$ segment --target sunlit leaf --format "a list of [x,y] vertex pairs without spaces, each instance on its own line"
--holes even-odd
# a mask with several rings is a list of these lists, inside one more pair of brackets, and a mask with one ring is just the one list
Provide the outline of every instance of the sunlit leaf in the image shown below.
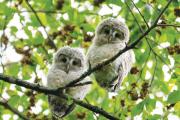
[[170,103],[175,103],[179,101],[180,101],[180,93],[179,95],[180,91],[178,90],[174,91],[173,92],[169,94],[167,102],[168,101]]
[[141,102],[135,106],[133,107],[132,111],[131,115],[132,113],[132,116],[135,116],[139,114],[143,111],[144,105],[145,102],[143,101]]

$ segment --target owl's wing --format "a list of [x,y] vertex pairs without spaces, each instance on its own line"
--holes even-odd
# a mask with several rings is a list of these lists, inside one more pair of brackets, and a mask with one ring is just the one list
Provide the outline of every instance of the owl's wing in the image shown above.
[[69,114],[75,107],[75,103],[70,103],[70,104],[65,100],[59,97],[52,95],[48,95],[48,100],[50,108],[52,112],[53,119],[58,120],[58,118],[62,118]]
[[117,60],[117,64],[118,78],[117,82],[114,87],[114,91],[117,91],[120,87],[121,84],[123,80],[128,74],[131,68],[133,63],[134,63],[135,60],[134,53],[132,50],[130,50],[126,52],[121,55]]

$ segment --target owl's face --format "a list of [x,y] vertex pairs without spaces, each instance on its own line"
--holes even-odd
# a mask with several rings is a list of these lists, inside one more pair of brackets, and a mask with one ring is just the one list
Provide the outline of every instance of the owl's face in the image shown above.
[[55,63],[56,69],[59,69],[67,73],[68,74],[70,72],[77,72],[83,69],[85,65],[85,62],[83,53],[78,50],[77,48],[64,47],[62,48],[56,53],[55,58],[54,65]]
[[95,42],[97,45],[112,44],[123,43],[127,43],[129,40],[129,31],[127,26],[123,23],[117,19],[114,19],[110,18],[112,19],[107,19],[100,23],[97,28],[96,30],[95,37]]

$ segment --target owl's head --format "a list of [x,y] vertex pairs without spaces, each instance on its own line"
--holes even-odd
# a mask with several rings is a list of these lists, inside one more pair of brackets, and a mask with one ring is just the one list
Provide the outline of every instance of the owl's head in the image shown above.
[[117,19],[113,18],[108,18],[110,19],[106,19],[99,24],[96,29],[95,38],[94,40],[95,44],[99,45],[110,44],[124,43],[124,44],[128,42],[129,40],[129,30],[125,23],[124,23]]
[[58,69],[59,69],[67,73],[72,72],[77,72],[84,69],[86,63],[85,62],[85,56],[82,49],[78,48],[72,48],[68,46],[66,46],[64,47],[59,49],[56,53],[54,59],[54,64],[57,70]]

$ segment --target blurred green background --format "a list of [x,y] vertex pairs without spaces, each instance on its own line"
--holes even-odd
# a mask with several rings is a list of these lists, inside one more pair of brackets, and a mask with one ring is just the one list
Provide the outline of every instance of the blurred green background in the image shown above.
[[[0,68],[0,72],[7,75],[16,77],[29,82],[38,83],[42,85],[46,84],[46,76],[49,67],[52,63],[53,54],[56,50],[54,43],[57,48],[67,45],[74,47],[82,47],[86,51],[91,44],[95,29],[98,23],[102,20],[109,17],[114,17],[120,19],[128,25],[130,32],[130,43],[136,40],[148,28],[143,19],[144,18],[150,27],[156,18],[167,3],[167,0],[126,0],[126,5],[124,0],[28,0],[0,0],[0,33],[1,39],[0,50],[1,56],[0,60],[1,64]],[[134,50],[136,58],[136,62],[127,78],[123,81],[120,92],[116,95],[109,93],[97,85],[92,74],[93,84],[92,89],[84,101],[102,108],[113,115],[123,120],[127,119],[144,120],[180,120],[180,75],[180,33],[179,35],[180,27],[176,27],[180,24],[180,15],[179,0],[174,0],[167,9],[158,22],[159,26],[155,28],[138,44]],[[16,108],[25,115],[34,120],[45,120],[50,119],[51,115],[48,107],[47,96],[21,87],[0,81],[0,100],[6,99],[10,105]],[[89,120],[105,120],[105,118],[77,105],[75,110],[63,120],[72,120],[76,119]],[[0,106],[0,120],[14,120],[21,118],[2,106]],[[141,11],[142,17],[138,11]]]

